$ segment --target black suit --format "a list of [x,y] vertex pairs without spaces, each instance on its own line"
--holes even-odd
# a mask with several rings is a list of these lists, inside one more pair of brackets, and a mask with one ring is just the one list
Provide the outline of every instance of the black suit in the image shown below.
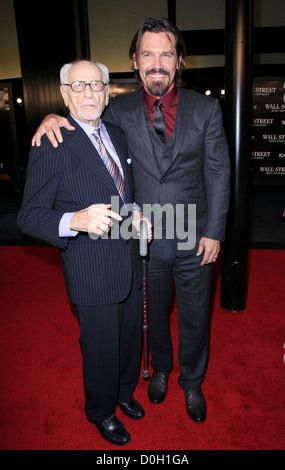
[[162,227],[162,240],[155,237],[150,247],[149,260],[149,340],[153,367],[157,370],[169,372],[172,368],[172,350],[167,314],[171,298],[172,276],[174,275],[178,308],[179,340],[179,359],[181,371],[179,382],[186,391],[201,384],[204,379],[208,353],[207,321],[211,275],[211,265],[200,267],[201,258],[196,257],[198,244],[201,237],[217,240],[224,240],[226,219],[229,202],[229,177],[230,173],[228,151],[218,100],[206,97],[189,90],[178,88],[178,105],[173,133],[167,144],[163,146],[155,132],[143,101],[143,90],[114,98],[105,113],[105,119],[120,126],[125,132],[132,162],[135,190],[135,201],[142,207],[146,204],[172,204],[175,213],[177,204],[183,204],[185,208],[185,228],[194,221],[188,219],[188,204],[194,204],[196,208],[196,243],[178,250],[178,239],[175,231],[173,240],[167,239]]
[[[112,196],[117,196],[119,211],[123,204],[108,172],[91,141],[83,130],[70,116],[69,120],[76,130],[71,132],[64,130],[64,142],[55,150],[46,137],[42,139],[42,146],[31,148],[23,202],[18,218],[18,222],[23,232],[42,239],[59,247],[64,278],[69,298],[75,306],[79,316],[81,327],[80,343],[82,348],[84,381],[86,402],[85,407],[88,420],[101,422],[115,412],[117,400],[126,402],[131,397],[138,377],[140,346],[140,301],[138,297],[141,284],[137,240],[112,237],[93,239],[86,233],[81,232],[74,238],[59,238],[59,223],[64,213],[78,211],[97,203],[110,204]],[[127,149],[123,132],[116,126],[107,123],[106,127],[121,162],[124,174],[126,194],[126,202],[133,204],[133,185],[130,165],[127,162]]]

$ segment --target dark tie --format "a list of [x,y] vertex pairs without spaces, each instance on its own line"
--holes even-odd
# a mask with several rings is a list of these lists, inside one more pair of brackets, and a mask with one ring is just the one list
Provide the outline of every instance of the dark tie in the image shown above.
[[123,177],[119,168],[113,159],[108,152],[101,138],[100,133],[100,129],[96,129],[93,135],[94,135],[97,145],[97,149],[99,154],[101,158],[112,178],[117,189],[117,190],[121,197],[124,203],[125,203],[124,181]]
[[167,140],[167,137],[165,123],[164,119],[163,112],[161,109],[162,104],[160,100],[156,100],[153,105],[157,108],[154,114],[154,127],[156,132],[163,144],[166,144]]

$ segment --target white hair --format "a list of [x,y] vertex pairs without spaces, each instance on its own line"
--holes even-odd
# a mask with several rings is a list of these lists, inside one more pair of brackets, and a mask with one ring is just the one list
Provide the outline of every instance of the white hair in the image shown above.
[[64,64],[60,71],[60,81],[61,85],[68,83],[68,73],[72,66],[78,63],[83,62],[88,62],[95,65],[102,71],[104,83],[108,84],[109,82],[109,71],[107,67],[103,64],[98,62],[94,62],[89,60],[85,60],[81,59],[83,60],[76,60],[70,63]]

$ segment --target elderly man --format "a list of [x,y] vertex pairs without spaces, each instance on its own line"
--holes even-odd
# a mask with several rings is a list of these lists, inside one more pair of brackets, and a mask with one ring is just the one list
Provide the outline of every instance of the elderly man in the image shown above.
[[[105,119],[120,126],[125,132],[132,159],[136,202],[141,206],[159,204],[162,208],[166,204],[171,204],[173,208],[184,206],[184,227],[195,227],[196,243],[182,246],[175,234],[172,240],[167,236],[167,225],[163,227],[161,238],[155,236],[149,250],[148,278],[149,282],[148,298],[149,320],[149,347],[154,371],[149,383],[148,396],[152,403],[159,404],[165,399],[170,371],[173,367],[172,348],[168,317],[172,287],[172,277],[174,277],[178,311],[179,343],[179,362],[181,373],[178,381],[185,393],[186,410],[190,418],[199,424],[206,419],[206,403],[201,388],[205,376],[208,358],[208,314],[212,267],[220,251],[220,242],[224,239],[230,187],[230,170],[228,149],[222,121],[222,116],[218,100],[182,88],[180,81],[186,54],[185,45],[176,26],[164,18],[149,18],[141,23],[132,41],[129,53],[131,62],[142,89],[126,96],[119,96],[112,100],[104,115]],[[33,140],[38,145],[42,134],[46,132],[54,145],[58,146],[53,131],[62,143],[57,121],[70,128],[69,124],[63,118],[51,116],[46,119]],[[189,205],[196,205],[196,224],[188,214]]]
[[[85,401],[85,412],[89,421],[95,424],[102,436],[113,444],[122,445],[130,441],[130,435],[115,414],[117,405],[129,418],[142,419],[145,411],[133,397],[139,374],[141,329],[140,328],[141,282],[140,261],[138,255],[138,239],[123,237],[119,228],[112,237],[112,230],[122,219],[120,212],[129,202],[133,208],[133,185],[124,132],[115,125],[103,122],[100,117],[108,101],[109,91],[109,79],[108,70],[104,65],[84,60],[65,65],[61,70],[61,93],[65,104],[70,110],[69,123],[76,129],[72,132],[63,130],[64,144],[56,150],[47,138],[43,139],[41,147],[31,149],[27,173],[27,178],[22,205],[18,218],[18,222],[22,231],[59,247],[63,273],[69,298],[75,306],[80,322],[80,344],[82,352]],[[136,211],[135,226],[139,219]],[[149,224],[148,236],[151,237]]]

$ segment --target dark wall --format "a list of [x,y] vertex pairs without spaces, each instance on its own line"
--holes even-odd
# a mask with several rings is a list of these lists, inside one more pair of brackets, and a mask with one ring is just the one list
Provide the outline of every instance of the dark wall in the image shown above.
[[89,58],[89,50],[87,8],[85,0],[50,0],[44,4],[34,0],[25,1],[21,0],[14,0],[15,13],[23,84],[24,103],[27,123],[27,138],[30,140],[39,124],[45,115],[52,112],[62,114],[67,114],[59,91],[59,71],[63,64],[71,61],[78,57],[84,57]]

